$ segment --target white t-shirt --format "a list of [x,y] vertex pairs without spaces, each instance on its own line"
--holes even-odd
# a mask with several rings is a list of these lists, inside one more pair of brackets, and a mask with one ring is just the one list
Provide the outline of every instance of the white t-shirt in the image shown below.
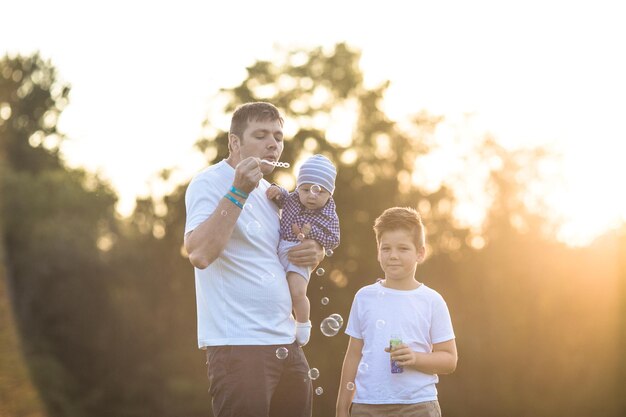
[[433,344],[447,341],[455,338],[447,305],[440,294],[423,284],[416,289],[404,291],[386,288],[378,282],[360,289],[355,296],[346,328],[346,332],[349,336],[364,340],[361,360],[356,375],[356,391],[353,402],[367,404],[409,404],[437,400],[436,384],[438,380],[437,375],[430,375],[405,367],[402,373],[392,374],[390,366],[390,354],[383,350],[389,345],[391,335],[399,335],[404,343],[417,352],[431,352]]
[[[270,184],[262,179],[260,184],[249,196],[229,240],[220,256],[204,270],[195,268],[195,278],[197,307],[198,343],[199,347],[223,345],[264,345],[292,343],[295,339],[295,321],[291,315],[292,304],[284,269],[276,253],[279,240],[279,209],[266,197],[265,193]],[[193,230],[211,216],[220,201],[231,187],[235,170],[224,160],[195,175],[188,187],[185,198],[187,216],[185,234]],[[231,210],[241,210],[232,204]]]

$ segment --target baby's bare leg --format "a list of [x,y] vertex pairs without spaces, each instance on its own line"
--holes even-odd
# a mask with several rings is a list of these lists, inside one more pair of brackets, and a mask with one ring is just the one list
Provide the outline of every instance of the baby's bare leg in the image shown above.
[[311,324],[309,319],[310,311],[310,304],[306,294],[308,282],[304,277],[294,272],[287,272],[287,278],[291,296],[294,314],[296,318],[296,340],[299,345],[303,346],[307,344],[310,338],[311,332]]
[[307,280],[299,274],[292,272],[287,272],[287,278],[291,296],[294,313],[297,322],[304,323],[309,321],[310,311],[310,303],[306,295],[306,292],[308,284]]

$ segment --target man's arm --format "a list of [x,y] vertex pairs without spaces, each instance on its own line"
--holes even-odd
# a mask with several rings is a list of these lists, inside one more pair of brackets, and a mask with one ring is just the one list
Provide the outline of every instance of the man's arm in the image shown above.
[[[426,374],[451,374],[456,368],[458,358],[455,338],[444,342],[433,344],[433,349],[431,353],[417,352],[413,351],[405,344],[401,344],[391,352],[391,359],[397,361],[400,366],[407,367],[407,366]],[[388,346],[385,351],[390,352]]]
[[341,377],[336,406],[336,417],[349,417],[349,409],[356,390],[354,382],[356,377],[358,366],[362,356],[363,340],[358,338],[350,337],[342,368]]
[[[219,255],[223,250],[231,236],[241,211],[235,204],[225,198],[222,198],[212,215],[195,229],[185,235],[184,244],[190,261],[193,266],[200,269],[204,269],[210,265]],[[243,203],[243,199],[239,197],[233,197]]]
[[[224,197],[219,202],[215,210],[206,220],[193,230],[185,235],[184,244],[192,265],[200,269],[205,269],[219,256],[230,239],[241,210],[236,204]],[[253,191],[263,176],[260,170],[260,158],[249,157],[241,161],[235,169],[235,176],[232,185],[239,190],[248,193]],[[246,199],[230,193],[228,195],[243,204]]]

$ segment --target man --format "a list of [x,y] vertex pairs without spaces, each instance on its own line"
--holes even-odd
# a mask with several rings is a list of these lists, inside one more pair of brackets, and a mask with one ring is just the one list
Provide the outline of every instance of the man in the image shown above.
[[[186,192],[187,217],[185,231],[185,247],[195,271],[199,347],[207,351],[208,375],[214,415],[218,417],[311,417],[312,389],[308,374],[308,364],[301,348],[295,342],[295,322],[291,315],[292,305],[284,269],[277,255],[279,236],[279,209],[266,197],[265,192],[270,185],[263,177],[275,168],[269,163],[278,161],[283,150],[283,119],[277,109],[269,103],[255,102],[239,106],[233,114],[228,139],[229,155],[227,159],[209,167],[194,177]],[[313,267],[323,259],[323,249],[315,240],[306,239],[289,253],[290,262]]]

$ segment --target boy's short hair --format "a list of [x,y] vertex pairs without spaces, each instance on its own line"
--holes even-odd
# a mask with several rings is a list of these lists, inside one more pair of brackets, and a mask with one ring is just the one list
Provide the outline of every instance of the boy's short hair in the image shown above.
[[385,210],[375,221],[373,228],[376,234],[377,246],[380,244],[380,238],[384,232],[395,230],[405,230],[414,234],[414,242],[417,249],[425,245],[425,230],[419,213],[414,209],[410,207],[393,207]]
[[279,121],[282,128],[284,120],[279,111],[273,104],[265,102],[251,102],[240,105],[236,108],[232,116],[229,134],[234,134],[241,140],[243,140],[243,134],[248,125],[248,121]]

